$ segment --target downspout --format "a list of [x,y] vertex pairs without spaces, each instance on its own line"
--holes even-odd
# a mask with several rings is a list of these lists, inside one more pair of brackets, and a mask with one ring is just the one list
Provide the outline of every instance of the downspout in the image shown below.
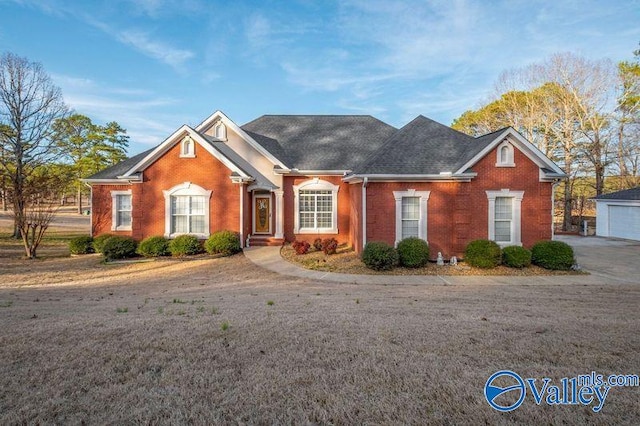
[[93,237],[93,200],[92,185],[91,185],[86,182],[84,182],[85,185],[90,188],[90,236]]
[[551,240],[554,240],[555,236],[555,228],[554,223],[555,215],[555,193],[556,187],[560,185],[560,180],[556,180],[552,185],[551,200],[551,207],[552,205],[551,212]]
[[366,189],[368,182],[368,177],[364,177],[362,185],[362,250],[366,244],[367,240],[367,218]]

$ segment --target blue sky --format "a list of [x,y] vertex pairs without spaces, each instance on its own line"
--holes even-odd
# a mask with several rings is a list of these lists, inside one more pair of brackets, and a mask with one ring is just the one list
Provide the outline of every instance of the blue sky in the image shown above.
[[42,63],[72,108],[99,123],[115,120],[129,131],[132,155],[157,144],[183,124],[195,125],[219,108],[240,125],[264,114],[371,114],[395,126],[402,126],[420,113],[448,125],[465,110],[476,107],[490,96],[500,72],[543,60],[553,53],[572,52],[594,59],[628,60],[640,41],[640,1],[554,1],[516,0],[494,1],[437,0],[409,1],[379,0],[312,1],[98,0],[74,1],[49,0],[0,0],[0,51],[10,51]]

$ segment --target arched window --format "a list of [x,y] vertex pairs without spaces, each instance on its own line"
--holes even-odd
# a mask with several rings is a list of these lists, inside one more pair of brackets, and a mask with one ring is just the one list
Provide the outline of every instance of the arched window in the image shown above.
[[218,139],[222,140],[226,140],[227,138],[226,126],[220,121],[215,125],[214,132],[214,136]]
[[497,152],[497,156],[496,167],[515,167],[514,160],[514,149],[512,145],[506,141],[498,146]]
[[170,238],[184,234],[189,234],[204,238],[209,236],[210,199],[212,191],[203,188],[189,182],[185,182],[170,189],[163,191],[165,199],[165,236]]
[[195,144],[191,137],[187,135],[182,141],[181,144],[180,157],[184,157],[189,158],[195,157]]
[[337,195],[339,186],[326,181],[315,178],[292,187],[294,190],[294,205],[295,209],[294,226],[294,233],[306,234],[325,233],[338,233],[337,220]]

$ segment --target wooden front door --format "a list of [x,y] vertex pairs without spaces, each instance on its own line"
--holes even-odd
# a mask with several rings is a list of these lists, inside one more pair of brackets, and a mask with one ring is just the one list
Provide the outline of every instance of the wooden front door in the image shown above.
[[263,196],[255,196],[254,203],[254,233],[259,234],[271,234],[271,210],[270,206],[271,202],[271,195],[265,195]]

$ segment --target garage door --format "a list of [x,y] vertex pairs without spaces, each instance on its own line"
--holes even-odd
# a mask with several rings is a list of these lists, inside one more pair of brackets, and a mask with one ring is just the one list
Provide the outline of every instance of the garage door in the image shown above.
[[636,240],[640,240],[640,207],[630,206],[609,206],[609,236],[614,237],[623,238]]

